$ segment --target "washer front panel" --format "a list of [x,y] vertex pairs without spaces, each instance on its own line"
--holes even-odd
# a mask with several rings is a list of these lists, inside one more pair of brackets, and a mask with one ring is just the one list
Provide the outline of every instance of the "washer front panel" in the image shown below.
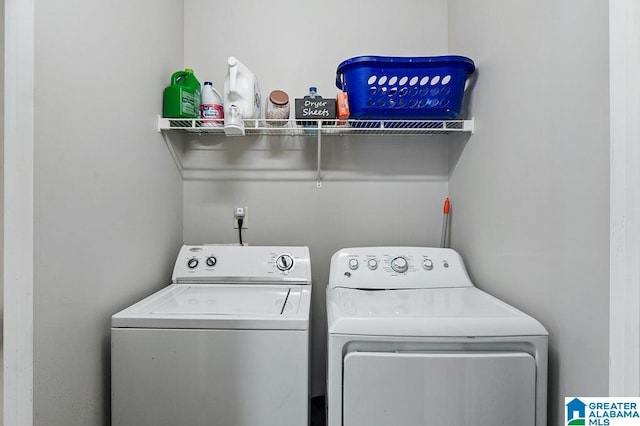
[[252,426],[262,425],[299,426],[307,424],[309,388],[308,372],[309,364],[309,332],[299,330],[199,330],[135,329],[112,329],[112,414],[114,426],[204,426],[219,425]]

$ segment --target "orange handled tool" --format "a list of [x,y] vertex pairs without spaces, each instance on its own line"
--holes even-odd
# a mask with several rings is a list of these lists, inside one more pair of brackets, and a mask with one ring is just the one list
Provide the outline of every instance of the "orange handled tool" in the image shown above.
[[449,222],[450,202],[448,196],[445,200],[443,208],[443,224],[442,229],[441,242],[440,247],[445,248],[447,242]]

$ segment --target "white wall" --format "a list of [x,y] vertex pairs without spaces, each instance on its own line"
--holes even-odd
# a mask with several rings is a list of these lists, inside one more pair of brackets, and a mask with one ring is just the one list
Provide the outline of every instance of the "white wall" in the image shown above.
[[[448,165],[447,143],[441,138],[415,137],[394,139],[370,136],[337,139],[323,136],[323,187],[317,190],[315,181],[316,147],[314,138],[266,138],[246,139],[202,138],[192,144],[188,137],[185,143],[195,149],[185,155],[184,236],[186,242],[237,242],[237,235],[232,228],[233,205],[249,206],[249,226],[244,239],[250,244],[308,245],[312,253],[313,293],[312,395],[324,394],[326,327],[324,296],[331,254],[343,246],[374,245],[434,245],[439,243],[443,201],[447,191]],[[447,20],[445,0],[421,2],[402,0],[300,2],[296,0],[261,2],[245,0],[222,4],[201,0],[185,0],[185,65],[193,67],[200,81],[212,79],[217,88],[223,88],[227,56],[235,55],[258,75],[264,97],[273,89],[284,89],[292,98],[305,96],[310,85],[317,85],[320,95],[336,97],[335,74],[340,61],[359,55],[437,55],[447,53]]]
[[171,266],[182,241],[182,181],[161,137],[155,130],[163,89],[172,71],[182,67],[183,25],[183,2],[153,0],[115,3],[100,1],[70,0],[51,2],[37,0],[35,12],[35,79],[34,316],[34,425],[108,425],[110,405],[110,315],[169,283]]
[[550,331],[549,425],[561,424],[565,395],[604,396],[608,394],[609,252],[609,141],[608,2],[575,0],[527,2],[450,0],[449,5],[450,27],[450,49],[475,59],[478,66],[478,81],[473,93],[472,110],[476,117],[477,131],[463,152],[451,176],[449,189],[455,206],[452,216],[453,247],[459,249],[467,261],[472,277],[479,286],[538,318]]

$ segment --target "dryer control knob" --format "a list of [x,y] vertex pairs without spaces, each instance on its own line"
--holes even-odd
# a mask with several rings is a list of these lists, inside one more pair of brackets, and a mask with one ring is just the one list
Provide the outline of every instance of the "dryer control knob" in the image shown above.
[[427,270],[432,270],[433,268],[433,262],[431,259],[425,258],[423,261],[423,268]]
[[292,268],[294,263],[293,258],[289,255],[285,254],[281,254],[283,255],[278,256],[275,263],[277,268],[281,271],[288,271]]
[[208,267],[212,267],[216,265],[217,261],[217,258],[214,256],[210,256],[206,259],[206,263]]
[[373,270],[377,269],[378,265],[378,263],[376,259],[369,259],[367,263],[367,265],[370,270]]
[[404,273],[408,271],[408,269],[409,265],[407,259],[404,257],[400,256],[393,259],[392,259],[391,263],[391,267],[395,272],[400,273]]
[[348,265],[351,270],[356,270],[359,266],[359,264],[358,259],[354,258],[350,258],[348,262]]
[[188,260],[187,265],[189,269],[193,269],[197,267],[199,262],[198,259],[194,258],[192,258]]

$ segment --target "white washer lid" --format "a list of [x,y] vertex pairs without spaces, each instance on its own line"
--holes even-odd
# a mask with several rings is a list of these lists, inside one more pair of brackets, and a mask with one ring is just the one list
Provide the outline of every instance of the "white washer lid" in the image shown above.
[[230,285],[216,284],[172,284],[137,303],[112,316],[112,328],[187,328],[210,329],[265,329],[308,330],[311,286],[288,285],[244,285],[234,284]]
[[512,336],[549,335],[538,321],[504,302],[474,287],[456,288],[381,290],[366,290],[346,288],[330,288],[327,292],[327,310],[329,334],[335,334],[388,336],[451,337]]

